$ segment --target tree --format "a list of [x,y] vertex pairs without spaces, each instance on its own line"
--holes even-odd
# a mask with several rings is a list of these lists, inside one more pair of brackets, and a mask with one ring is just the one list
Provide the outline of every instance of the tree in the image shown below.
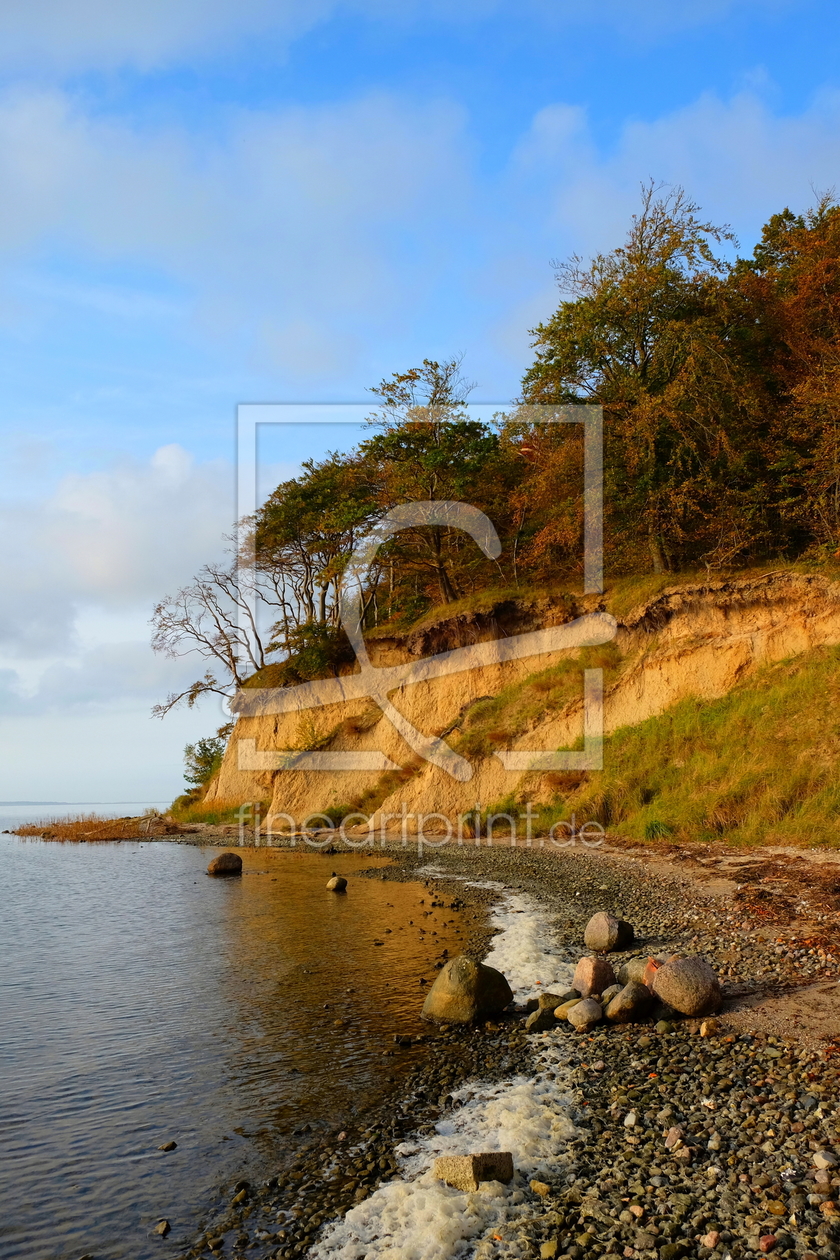
[[[642,210],[633,217],[624,245],[587,263],[574,256],[556,272],[561,290],[569,294],[550,321],[534,330],[536,361],[523,379],[523,399],[537,403],[597,402],[605,406],[607,535],[613,554],[625,568],[644,567],[640,548],[646,547],[653,571],[663,571],[686,559],[714,551],[724,539],[739,536],[743,548],[762,536],[762,494],[752,495],[755,469],[744,466],[744,454],[752,451],[763,398],[760,382],[750,371],[735,333],[744,313],[728,289],[729,268],[712,247],[735,239],[727,228],[700,219],[698,206],[678,187],[663,195],[651,182],[642,189]],[[555,458],[567,464],[572,435],[557,438]]]
[[263,576],[256,570],[234,562],[224,565],[205,565],[193,582],[156,604],[151,620],[153,650],[173,659],[195,653],[211,663],[203,676],[180,693],[171,693],[163,703],[153,707],[153,716],[162,717],[184,700],[191,708],[201,696],[213,693],[228,697],[232,687],[240,688],[247,677],[265,666],[267,654],[266,637],[259,624],[258,611],[260,603],[276,609],[278,598],[272,575]]
[[195,787],[203,787],[220,768],[228,739],[234,727],[234,722],[230,722],[218,728],[215,736],[200,739],[194,744],[187,744],[184,749],[185,767],[184,780]]
[[[473,387],[460,376],[461,359],[454,358],[443,363],[426,359],[420,368],[394,375],[371,390],[381,401],[380,409],[369,421],[382,431],[359,446],[360,461],[367,468],[372,488],[382,511],[404,502],[459,501],[473,502],[486,499],[488,473],[498,450],[498,437],[484,423],[469,418],[464,409],[465,397]],[[457,571],[465,553],[478,559],[459,530],[423,524],[421,520],[415,528],[403,531],[388,546],[386,554],[397,562],[403,584],[417,573],[432,575],[441,603],[453,602],[460,594]]]

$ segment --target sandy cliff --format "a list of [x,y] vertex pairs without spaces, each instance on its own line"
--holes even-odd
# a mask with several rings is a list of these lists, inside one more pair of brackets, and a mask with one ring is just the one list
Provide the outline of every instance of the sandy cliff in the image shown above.
[[[367,814],[440,811],[450,817],[509,798],[547,800],[556,789],[543,772],[506,770],[496,754],[471,759],[473,776],[464,783],[418,757],[369,698],[359,697],[300,713],[253,712],[240,715],[220,772],[207,795],[208,802],[270,800],[272,813],[287,814],[301,823],[309,814],[333,805],[354,803]],[[618,667],[609,672],[604,704],[604,734],[655,716],[686,696],[715,699],[759,666],[804,653],[819,645],[840,644],[840,585],[820,576],[781,571],[725,580],[676,584],[617,619]],[[516,636],[568,624],[583,616],[609,612],[609,597],[547,598],[502,602],[491,614],[458,617],[406,638],[371,642],[371,662],[378,667],[396,666],[475,643],[507,645]],[[565,659],[579,659],[579,649],[573,648],[524,659],[495,661],[476,669],[400,685],[389,695],[398,710],[419,730],[456,744],[474,704]],[[512,737],[506,747],[517,751],[571,748],[583,733],[582,671],[580,693],[561,709],[539,712],[527,730]],[[277,749],[383,752],[399,769],[338,772],[270,768]],[[352,691],[353,674],[344,679]]]

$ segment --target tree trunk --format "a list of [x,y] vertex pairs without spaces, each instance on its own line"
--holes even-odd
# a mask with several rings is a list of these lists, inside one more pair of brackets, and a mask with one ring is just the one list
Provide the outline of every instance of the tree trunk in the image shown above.
[[669,568],[664,554],[661,536],[658,531],[650,530],[648,543],[653,565],[653,572],[657,574],[667,572]]

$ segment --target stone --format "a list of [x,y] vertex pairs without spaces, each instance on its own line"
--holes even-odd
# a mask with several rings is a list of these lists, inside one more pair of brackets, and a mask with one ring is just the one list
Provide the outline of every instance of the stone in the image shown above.
[[759,1241],[759,1248],[762,1253],[768,1253],[775,1248],[777,1240],[775,1236],[771,1234],[760,1236]]
[[660,1034],[665,1034],[672,1033],[674,1030],[673,1024],[669,1021],[663,1019],[658,1021],[655,1025],[654,1031]]
[[596,993],[601,993],[611,985],[615,983],[615,975],[612,967],[609,962],[600,958],[584,957],[578,962],[572,983],[573,988],[585,999]]
[[542,1243],[540,1247],[540,1260],[554,1260],[558,1253],[558,1244],[557,1240],[551,1240]]
[[585,998],[575,1004],[567,1015],[568,1022],[579,1032],[587,1032],[600,1023],[603,1016],[603,1009],[598,1002],[590,998]]
[[700,1240],[701,1244],[711,1250],[714,1250],[719,1244],[721,1235],[719,1231],[714,1230],[702,1236]]
[[710,1018],[702,1021],[700,1025],[699,1032],[702,1037],[707,1037],[715,1034],[721,1029],[720,1021],[714,1018]]
[[555,1009],[554,1015],[557,1020],[567,1020],[570,1010],[583,999],[576,997],[565,1002]]
[[171,1228],[169,1220],[161,1219],[154,1228],[153,1233],[165,1237],[170,1232]]
[[467,1192],[477,1190],[481,1181],[496,1181],[508,1183],[513,1179],[514,1172],[512,1154],[508,1152],[490,1152],[485,1153],[457,1156],[445,1156],[435,1159],[433,1169],[435,1177],[456,1189]]
[[468,1023],[500,1013],[513,1000],[513,993],[506,979],[499,971],[463,954],[448,961],[441,970],[426,996],[422,1011],[423,1018],[436,1022],[449,1023]]
[[606,912],[598,912],[587,923],[584,933],[584,943],[587,949],[603,952],[626,949],[633,942],[634,936],[633,928],[628,922],[618,919]]
[[553,1010],[543,1009],[537,1009],[528,1016],[525,1022],[525,1027],[527,1031],[536,1033],[550,1030],[556,1026],[556,1018]]
[[639,1022],[647,1017],[652,1003],[652,996],[649,989],[643,984],[636,981],[629,981],[609,1003],[606,1008],[605,1013],[608,1020],[614,1023],[630,1023]]
[[177,1148],[177,1143],[174,1141],[169,1141],[158,1146],[158,1150],[165,1152],[169,1152]]
[[617,997],[624,987],[621,983],[617,983],[606,988],[600,997],[605,1008],[613,998]]
[[620,967],[617,974],[619,982],[623,985],[629,984],[630,980],[644,983],[644,976],[649,960],[647,957],[637,957],[630,959]]
[[822,1149],[815,1152],[813,1156],[813,1162],[815,1167],[819,1169],[827,1169],[836,1166],[837,1162],[836,1156],[829,1150]]
[[549,992],[544,992],[539,995],[537,999],[538,1004],[537,1009],[542,1010],[551,1010],[552,1012],[565,1001],[569,1000],[573,997],[581,996],[573,990],[559,995]]
[[696,1016],[711,1014],[720,1008],[722,998],[719,981],[707,961],[698,955],[669,961],[657,969],[652,984],[653,991],[661,1000],[683,1015]]
[[327,891],[342,892],[346,891],[347,885],[347,879],[338,875],[333,871],[331,877],[327,883],[326,887]]
[[230,876],[241,875],[242,869],[242,858],[237,854],[227,851],[212,859],[207,868],[208,875],[215,876]]
[[540,1196],[543,1197],[547,1196],[550,1192],[551,1188],[549,1184],[536,1180],[531,1180],[529,1184],[531,1191]]

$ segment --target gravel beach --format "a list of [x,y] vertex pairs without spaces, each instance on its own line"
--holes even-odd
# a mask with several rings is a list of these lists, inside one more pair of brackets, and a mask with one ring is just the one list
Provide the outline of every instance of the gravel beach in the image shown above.
[[446,1126],[479,1080],[487,1088],[540,1076],[542,1105],[561,1113],[567,1127],[535,1177],[514,1186],[508,1211],[482,1236],[474,1230],[454,1245],[419,1239],[411,1255],[496,1257],[617,1255],[636,1260],[774,1255],[835,1260],[840,1256],[840,1074],[834,1036],[840,1036],[836,898],[840,869],[827,858],[811,868],[802,858],[753,851],[735,879],[726,855],[707,851],[642,853],[577,846],[551,852],[474,845],[441,847],[425,854],[394,846],[392,867],[369,872],[377,880],[425,879],[434,898],[463,907],[469,929],[467,951],[485,957],[495,930],[488,915],[503,887],[542,906],[558,957],[573,965],[583,953],[583,926],[594,912],[605,909],[635,925],[633,948],[609,957],[617,964],[632,956],[674,952],[704,954],[722,980],[725,1002],[715,1032],[701,1037],[698,1020],[679,1020],[660,1032],[651,1024],[602,1027],[579,1035],[567,1023],[535,1035],[524,1028],[525,1008],[474,1028],[429,1028],[425,1055],[357,1131],[301,1139],[292,1165],[260,1185],[224,1187],[226,1204],[188,1254],[294,1258],[313,1252],[359,1260],[367,1254],[399,1256],[401,1251],[341,1242],[333,1224],[406,1171],[405,1152]]

